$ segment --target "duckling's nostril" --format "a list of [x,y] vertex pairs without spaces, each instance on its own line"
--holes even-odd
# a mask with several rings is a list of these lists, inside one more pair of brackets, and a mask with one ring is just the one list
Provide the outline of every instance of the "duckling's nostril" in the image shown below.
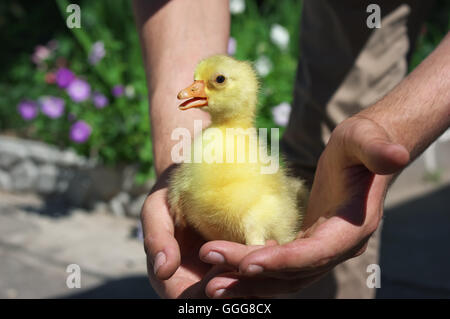
[[177,94],[178,99],[184,99],[188,97],[188,96],[187,92],[183,90],[184,91],[179,92],[178,96]]

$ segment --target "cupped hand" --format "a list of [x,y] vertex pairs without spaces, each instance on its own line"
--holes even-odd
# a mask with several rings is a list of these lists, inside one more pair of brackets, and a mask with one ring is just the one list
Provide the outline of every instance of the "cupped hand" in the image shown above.
[[199,249],[204,242],[201,237],[188,227],[176,227],[170,213],[167,201],[167,181],[170,170],[166,170],[160,177],[144,203],[141,214],[144,236],[144,245],[147,256],[147,263],[148,273],[152,286],[161,297],[170,298],[188,297],[193,298],[205,298],[205,287],[209,279],[223,270],[224,266],[212,266],[201,261],[198,256]]
[[272,245],[268,247],[250,246],[224,241],[211,241],[202,246],[199,255],[203,261],[212,264],[233,267],[236,271],[218,274],[208,282],[205,288],[206,294],[211,297],[221,298],[254,296],[261,297],[274,296],[297,291],[317,280],[338,264],[346,260],[357,256],[364,252],[369,238],[376,229],[382,217],[384,200],[391,174],[399,172],[409,161],[409,154],[405,147],[393,142],[388,132],[374,121],[360,116],[355,116],[343,122],[335,129],[319,161],[301,232],[293,242],[282,245]]

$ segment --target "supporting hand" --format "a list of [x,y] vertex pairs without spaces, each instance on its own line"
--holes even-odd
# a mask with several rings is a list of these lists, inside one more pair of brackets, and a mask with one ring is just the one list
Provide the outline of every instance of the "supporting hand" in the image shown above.
[[376,229],[381,219],[385,194],[391,174],[398,172],[409,162],[409,153],[403,146],[393,143],[385,129],[371,120],[356,116],[341,123],[334,131],[328,144],[319,161],[303,226],[303,230],[295,241],[287,244],[264,247],[247,246],[224,241],[215,241],[207,243],[199,250],[201,259],[212,264],[224,264],[240,271],[219,274],[206,285],[206,294],[212,297],[272,296],[296,291],[320,278],[338,264],[364,252],[369,237]]

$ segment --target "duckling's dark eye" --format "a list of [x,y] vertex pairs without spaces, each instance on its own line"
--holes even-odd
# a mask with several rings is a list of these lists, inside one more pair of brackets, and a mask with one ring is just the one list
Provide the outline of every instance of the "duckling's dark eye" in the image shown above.
[[218,75],[216,78],[216,82],[219,83],[223,83],[225,81],[225,77],[222,75]]

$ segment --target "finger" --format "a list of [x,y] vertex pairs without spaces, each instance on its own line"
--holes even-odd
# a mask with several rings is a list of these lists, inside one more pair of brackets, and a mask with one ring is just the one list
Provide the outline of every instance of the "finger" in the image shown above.
[[[212,264],[218,265],[222,264],[233,268],[238,269],[240,263],[243,259],[245,257],[251,253],[264,247],[273,247],[277,245],[276,241],[271,241],[265,246],[250,246],[224,241],[215,241],[204,244],[199,254],[202,261]],[[272,273],[269,271],[265,271],[270,277],[290,279],[293,278],[309,276],[322,270],[322,268],[319,270],[309,270],[297,272],[288,271],[283,273],[277,272]]]
[[180,251],[178,243],[174,237],[174,228],[173,221],[166,203],[166,197],[167,189],[163,188],[153,193],[146,199],[141,214],[141,219],[143,227],[144,237],[144,246],[146,251],[148,262],[148,271],[154,273],[158,279],[163,280],[170,278],[180,265]]
[[[260,249],[266,246],[249,246],[237,243],[226,241],[221,241],[212,241],[207,243],[202,246],[199,252],[199,256],[201,260],[207,263],[212,264],[223,264],[227,265],[231,267],[237,268],[244,257],[250,253],[256,250]],[[276,245],[276,242],[270,241],[266,247],[268,247]]]
[[373,139],[362,147],[362,160],[366,167],[374,173],[382,175],[392,174],[397,172],[409,163],[409,154],[405,147],[399,144],[395,144],[384,140]]
[[290,280],[277,279],[262,277],[244,277],[234,273],[226,273],[215,277],[207,283],[205,290],[206,295],[212,298],[224,298],[265,297],[273,297],[279,295],[292,293],[296,292],[309,285],[323,276],[327,272],[322,272],[322,273],[305,278]]
[[275,273],[279,276],[283,276],[290,278],[289,272],[298,272],[313,271],[316,269],[327,269],[346,259],[351,258],[360,248],[360,243],[365,243],[365,236],[360,227],[351,224],[338,217],[333,217],[319,225],[311,236],[307,238],[300,238],[290,243],[284,245],[272,247],[266,247],[253,251],[243,258],[239,266],[240,273],[247,275],[255,275]]
[[337,139],[342,139],[342,143],[336,143],[334,147],[340,147],[344,146],[345,150],[337,153],[342,154],[341,160],[348,166],[362,163],[372,172],[378,174],[391,174],[396,172],[405,166],[409,161],[409,153],[404,146],[392,142],[385,130],[374,121],[363,118],[353,118],[344,125],[340,126],[336,131]]

